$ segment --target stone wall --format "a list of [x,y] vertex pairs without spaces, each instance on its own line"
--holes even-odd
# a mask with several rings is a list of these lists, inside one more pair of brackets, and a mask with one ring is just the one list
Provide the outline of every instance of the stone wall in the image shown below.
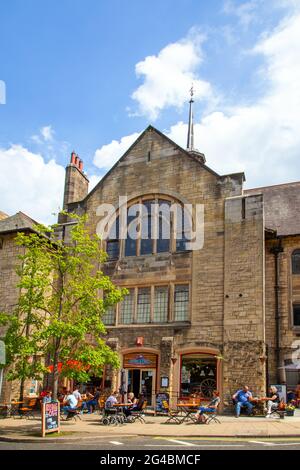
[[263,197],[259,195],[227,199],[225,203],[225,254],[224,271],[225,275],[224,288],[225,299],[224,310],[224,387],[225,395],[229,396],[244,384],[248,384],[255,394],[261,395],[265,393],[266,381],[265,333],[264,324],[265,319],[264,302],[264,234],[263,211]]
[[[279,287],[279,309],[280,345],[280,374],[281,382],[286,382],[286,377],[284,367],[285,363],[291,361],[291,357],[294,350],[294,342],[300,340],[300,328],[294,327],[292,323],[292,312],[293,302],[300,303],[300,275],[292,275],[291,258],[293,251],[300,248],[300,236],[295,236],[291,237],[285,237],[280,240],[281,246],[283,251],[278,255]],[[278,246],[279,239],[271,240],[267,240],[266,249],[266,338],[269,354],[268,364],[269,374],[269,383],[276,383],[276,331],[275,312],[276,308],[275,303],[275,262],[274,255],[271,251],[274,246]]]
[[[152,255],[145,257],[133,257],[107,263],[104,271],[111,276],[118,285],[135,286],[167,282],[191,281],[191,301],[190,324],[184,327],[174,324],[166,328],[155,325],[143,328],[136,325],[109,328],[108,337],[118,338],[120,351],[124,347],[134,347],[136,336],[144,336],[147,347],[156,348],[163,353],[164,337],[172,337],[173,354],[177,357],[188,348],[201,352],[209,348],[219,353],[223,351],[224,319],[224,202],[226,198],[242,194],[242,174],[221,177],[205,166],[201,164],[154,130],[150,128],[117,165],[104,177],[100,183],[82,203],[78,205],[78,211],[84,210],[89,216],[89,225],[91,233],[95,233],[98,224],[101,219],[97,214],[97,208],[102,203],[110,203],[117,207],[119,195],[126,195],[129,201],[141,195],[166,195],[185,203],[204,205],[204,248],[189,253]],[[246,234],[248,242],[251,238],[253,232],[251,222],[242,233],[238,230],[237,238]],[[162,371],[171,373],[171,365],[169,360],[161,362]],[[179,393],[179,360],[175,366],[177,381],[174,386]],[[234,368],[238,367],[240,355],[236,354]],[[263,286],[256,284],[260,293]],[[240,341],[239,336],[234,335],[234,340]],[[249,335],[245,340],[251,340],[253,335]],[[219,385],[222,389],[222,376]]]

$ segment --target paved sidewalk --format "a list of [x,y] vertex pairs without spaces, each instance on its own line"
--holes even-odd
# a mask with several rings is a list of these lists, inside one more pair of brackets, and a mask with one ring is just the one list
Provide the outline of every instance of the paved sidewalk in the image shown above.
[[102,426],[99,414],[82,415],[82,420],[62,421],[61,426],[62,436],[52,435],[42,438],[40,434],[41,424],[39,419],[28,420],[17,418],[0,419],[0,441],[21,441],[26,442],[50,440],[68,441],[83,440],[130,436],[145,436],[208,437],[300,437],[300,410],[297,411],[295,416],[282,419],[266,419],[262,417],[241,417],[237,419],[233,417],[223,416],[219,417],[221,424],[200,425],[191,423],[179,424],[165,424],[166,417],[146,416],[146,423],[133,423],[115,426]]

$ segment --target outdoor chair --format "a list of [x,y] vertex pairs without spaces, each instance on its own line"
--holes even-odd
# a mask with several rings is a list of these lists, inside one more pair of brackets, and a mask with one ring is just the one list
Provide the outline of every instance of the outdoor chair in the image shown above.
[[71,409],[67,411],[67,415],[65,419],[66,421],[74,419],[76,421],[77,419],[81,420],[80,411],[78,408],[74,408],[76,409]]
[[139,422],[144,423],[145,423],[144,415],[144,411],[147,405],[147,401],[145,400],[142,405],[140,410],[134,410],[132,411],[130,416],[131,418],[131,422],[141,421]]
[[66,420],[70,420],[73,419],[76,421],[77,419],[81,420],[81,413],[82,405],[82,401],[78,401],[77,407],[73,409],[69,409],[67,412]]
[[206,411],[204,414],[204,415],[206,419],[205,424],[215,423],[220,424],[221,424],[221,422],[217,417],[217,410],[213,410],[215,411]]
[[162,403],[162,408],[165,410],[167,410],[168,418],[166,422],[163,424],[168,424],[172,423],[176,424],[180,424],[182,418],[179,415],[178,410],[174,409],[173,410],[170,408],[169,403],[165,400],[163,400]]
[[20,407],[18,411],[19,411],[19,415],[21,418],[26,417],[24,418],[30,419],[30,418],[34,419],[34,411],[36,407],[37,401],[37,399],[35,398],[33,399],[29,399],[28,403],[24,406]]

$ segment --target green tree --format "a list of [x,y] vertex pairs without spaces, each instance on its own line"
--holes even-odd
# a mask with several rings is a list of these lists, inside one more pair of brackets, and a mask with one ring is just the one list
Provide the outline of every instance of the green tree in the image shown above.
[[57,237],[57,226],[51,228],[39,225],[33,234],[18,233],[16,243],[24,248],[24,253],[20,257],[20,264],[18,268],[20,295],[18,303],[13,313],[0,313],[0,325],[6,325],[5,341],[7,354],[8,380],[21,379],[20,395],[22,399],[25,378],[31,378],[41,380],[44,374],[48,372],[51,364],[53,379],[53,399],[57,398],[59,374],[80,381],[87,381],[91,375],[101,375],[105,364],[109,364],[115,368],[119,366],[118,356],[105,343],[106,330],[101,318],[106,310],[122,300],[127,291],[116,287],[108,277],[100,269],[107,256],[101,249],[99,238],[95,235],[90,235],[86,225],[87,221],[86,215],[81,217],[74,214],[68,214],[73,224],[68,225],[68,233],[67,240]]

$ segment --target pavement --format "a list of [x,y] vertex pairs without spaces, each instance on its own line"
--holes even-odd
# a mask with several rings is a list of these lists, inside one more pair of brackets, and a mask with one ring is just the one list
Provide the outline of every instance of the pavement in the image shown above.
[[152,436],[171,437],[214,437],[227,438],[231,437],[242,438],[252,437],[257,438],[277,438],[300,437],[300,410],[298,409],[293,417],[286,417],[282,419],[258,417],[243,417],[237,418],[230,416],[218,416],[222,424],[212,424],[206,425],[190,423],[176,424],[165,424],[167,417],[146,415],[144,423],[136,422],[113,426],[105,426],[101,424],[101,418],[99,414],[81,415],[81,420],[61,421],[61,434],[48,434],[45,438],[41,438],[41,422],[39,416],[35,419],[7,418],[0,420],[0,441],[21,442],[60,442],[85,441],[99,439],[112,439],[118,437]]

